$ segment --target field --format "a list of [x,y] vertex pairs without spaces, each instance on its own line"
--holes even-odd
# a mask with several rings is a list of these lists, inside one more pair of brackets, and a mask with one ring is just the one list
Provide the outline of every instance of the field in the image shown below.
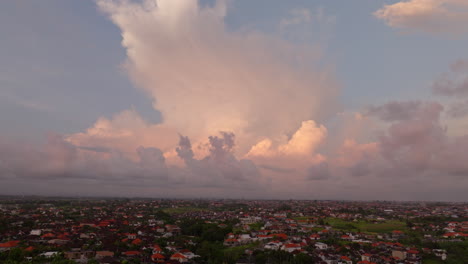
[[336,229],[354,231],[358,231],[372,233],[388,233],[394,230],[406,231],[406,227],[405,223],[400,221],[395,220],[391,220],[379,223],[374,223],[363,221],[351,222],[353,221],[347,221],[337,218],[328,218],[324,221],[331,226]]
[[209,210],[205,208],[191,207],[176,207],[174,208],[166,208],[161,211],[164,211],[165,213],[172,214],[179,214],[183,213],[192,212],[206,211]]

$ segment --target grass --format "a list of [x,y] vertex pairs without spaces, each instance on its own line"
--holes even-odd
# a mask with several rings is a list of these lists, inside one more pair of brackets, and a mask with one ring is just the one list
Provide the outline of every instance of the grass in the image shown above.
[[441,259],[434,256],[423,256],[422,263],[427,264],[442,264],[445,262],[441,260]]
[[175,208],[166,208],[161,211],[164,211],[165,213],[172,214],[178,214],[190,212],[196,212],[205,211],[209,210],[205,208],[191,207],[177,207]]
[[243,254],[246,249],[253,249],[257,247],[258,247],[259,243],[257,242],[253,243],[234,247],[227,248],[223,250],[224,255],[233,255],[237,257],[238,257]]
[[334,228],[347,231],[356,231],[358,230],[362,232],[375,233],[388,233],[394,230],[398,230],[405,231],[407,228],[405,223],[400,221],[395,220],[391,220],[379,223],[374,223],[363,221],[359,221],[355,222],[351,221],[346,221],[342,219],[336,218],[328,218],[324,221]]

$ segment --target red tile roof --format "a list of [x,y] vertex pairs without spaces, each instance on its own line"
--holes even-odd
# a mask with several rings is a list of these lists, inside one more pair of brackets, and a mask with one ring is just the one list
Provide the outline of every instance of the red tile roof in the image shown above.
[[15,247],[19,245],[20,241],[7,241],[9,242],[1,243],[0,244],[0,248],[8,248]]

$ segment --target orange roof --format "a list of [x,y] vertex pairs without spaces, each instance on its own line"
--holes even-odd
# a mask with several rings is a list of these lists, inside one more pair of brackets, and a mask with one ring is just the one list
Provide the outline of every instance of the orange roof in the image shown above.
[[286,234],[282,233],[278,234],[273,234],[272,233],[273,237],[278,237],[283,239],[287,239],[288,237]]
[[34,249],[34,247],[30,246],[26,248],[25,251],[33,251]]
[[171,258],[172,259],[186,259],[187,257],[179,253],[176,253],[172,255]]
[[48,233],[43,235],[42,234],[42,238],[52,238],[56,236],[52,233]]
[[153,259],[164,259],[165,257],[161,254],[157,253],[155,254],[154,254],[150,257]]
[[285,247],[288,248],[298,248],[299,247],[300,249],[300,245],[299,244],[295,244],[291,243],[292,244],[286,244]]
[[0,248],[7,248],[14,247],[19,246],[17,245],[21,242],[19,241],[7,241],[9,242],[1,243],[0,244]]
[[125,255],[130,256],[134,255],[138,255],[141,253],[138,251],[127,251],[122,253]]
[[140,239],[138,238],[132,241],[133,246],[134,245],[140,245],[143,241]]

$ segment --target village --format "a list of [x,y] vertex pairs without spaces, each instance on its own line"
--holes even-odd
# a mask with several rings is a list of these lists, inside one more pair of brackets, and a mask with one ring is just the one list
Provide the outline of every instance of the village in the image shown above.
[[68,264],[72,263],[97,264],[194,263],[227,263],[231,264],[270,263],[381,264],[468,263],[468,203],[361,201],[225,200],[131,199],[16,197],[3,197],[0,201],[0,263],[11,264],[34,263]]

